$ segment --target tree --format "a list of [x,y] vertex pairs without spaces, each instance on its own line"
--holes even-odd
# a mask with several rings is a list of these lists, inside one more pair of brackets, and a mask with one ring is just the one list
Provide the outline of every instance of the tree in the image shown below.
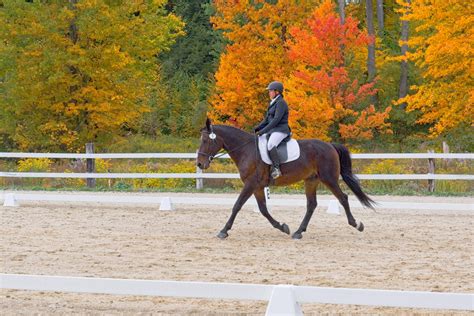
[[319,138],[326,140],[342,140],[369,139],[374,136],[374,131],[390,133],[389,126],[385,121],[388,117],[390,108],[378,113],[373,105],[366,106],[367,98],[376,93],[373,82],[359,84],[361,76],[357,77],[362,71],[353,71],[358,66],[351,63],[352,71],[348,71],[348,64],[355,61],[355,56],[360,54],[371,40],[369,36],[358,28],[358,21],[350,17],[346,18],[344,25],[335,12],[335,7],[331,1],[326,1],[314,10],[304,26],[291,28],[290,33],[293,39],[289,45],[289,56],[294,70],[287,83],[288,90],[287,97],[290,105],[293,105],[290,120],[296,136],[301,137]]
[[[407,95],[408,91],[408,63],[405,57],[406,57],[408,50],[408,45],[407,45],[409,30],[409,22],[402,19],[401,38],[401,55],[404,59],[401,60],[400,64],[401,72],[400,70],[399,93],[399,98],[403,98]],[[405,0],[406,4],[410,5],[411,0]],[[406,103],[401,106],[406,107]]]
[[[368,45],[367,70],[368,72],[368,81],[372,81],[376,75],[375,52],[375,40],[369,42]],[[366,0],[366,21],[368,34],[375,39],[375,30],[373,20],[373,9],[372,0]]]
[[341,24],[344,24],[345,22],[345,9],[346,1],[344,0],[338,0],[338,7],[340,19],[341,20]]
[[470,2],[461,0],[443,1],[417,0],[410,3],[406,2],[399,3],[404,7],[405,19],[415,26],[413,34],[406,43],[414,52],[407,52],[407,58],[414,61],[421,70],[423,79],[422,83],[411,87],[412,93],[399,100],[399,104],[407,103],[406,111],[421,111],[421,116],[417,122],[421,124],[431,124],[430,132],[432,137],[444,134],[461,126],[465,126],[468,132],[472,128],[473,122],[474,95],[473,91],[474,81],[472,74],[474,67],[474,50],[472,46],[474,42],[474,16],[465,13],[472,12],[474,6]]
[[378,26],[378,34],[381,39],[384,37],[384,0],[377,0],[376,3],[376,11]]
[[20,150],[79,150],[87,141],[104,142],[135,127],[142,114],[149,110],[149,103],[159,84],[159,78],[155,57],[160,52],[169,48],[177,36],[181,35],[182,22],[175,16],[164,12],[165,0],[143,1],[67,0],[32,2],[5,0],[0,11],[0,39],[3,44],[0,48],[0,76],[3,80],[0,101],[0,122],[3,127],[1,132],[7,134]]
[[185,28],[186,36],[179,37],[169,51],[162,52],[159,57],[159,63],[162,67],[161,69],[163,89],[151,107],[151,111],[144,115],[141,126],[141,131],[146,134],[154,136],[161,134],[171,134],[181,136],[193,136],[197,134],[205,119],[208,108],[207,99],[213,84],[212,77],[217,67],[218,60],[224,44],[221,33],[213,28],[209,20],[214,10],[209,0],[178,0],[167,2],[167,11],[181,17],[186,24]]
[[265,89],[269,82],[276,80],[284,81],[291,71],[291,67],[287,53],[286,43],[289,35],[288,30],[291,26],[300,24],[306,18],[318,1],[293,1],[289,0],[273,1],[243,1],[215,0],[216,13],[211,20],[217,30],[221,30],[229,43],[225,48],[221,56],[218,69],[215,75],[215,90],[209,100],[212,107],[211,116],[217,121],[232,123],[237,126],[249,129],[261,120],[268,103],[268,96]]

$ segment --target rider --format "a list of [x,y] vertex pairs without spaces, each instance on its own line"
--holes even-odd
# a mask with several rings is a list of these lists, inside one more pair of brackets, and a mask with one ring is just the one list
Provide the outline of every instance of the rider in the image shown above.
[[264,119],[254,130],[257,135],[270,134],[268,141],[267,146],[272,163],[272,168],[271,175],[274,180],[282,175],[279,167],[280,165],[280,161],[277,150],[277,146],[292,133],[288,125],[288,116],[289,114],[287,102],[283,99],[283,83],[276,81],[272,81],[266,89],[269,91],[270,102]]

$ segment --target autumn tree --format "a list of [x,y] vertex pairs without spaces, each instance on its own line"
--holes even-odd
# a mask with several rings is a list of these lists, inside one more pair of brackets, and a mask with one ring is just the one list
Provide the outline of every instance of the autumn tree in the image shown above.
[[470,1],[457,0],[447,1],[413,0],[399,2],[405,9],[405,19],[414,25],[412,34],[406,43],[411,49],[406,55],[409,60],[413,60],[422,72],[423,82],[411,87],[412,93],[399,100],[400,104],[407,103],[406,111],[421,111],[421,116],[417,121],[421,124],[428,124],[432,126],[430,130],[431,136],[440,135],[461,126],[466,126],[472,133],[474,106],[474,81],[473,77],[474,65],[474,15],[467,13],[473,11],[473,5]]
[[[297,137],[314,137],[326,140],[334,140],[369,139],[373,137],[374,131],[389,132],[388,125],[385,121],[388,116],[390,108],[378,113],[373,105],[367,106],[367,99],[376,93],[373,81],[368,83],[361,83],[364,59],[363,54],[366,50],[367,44],[374,40],[358,28],[358,21],[351,17],[346,17],[344,25],[336,14],[334,4],[328,0],[318,7],[306,21],[304,26],[291,28],[290,33],[293,39],[289,45],[289,56],[294,69],[287,83],[288,92],[287,98],[292,108],[290,123]],[[349,63],[353,70],[348,68]]]
[[7,136],[21,150],[78,150],[88,141],[105,142],[134,128],[139,117],[149,109],[150,103],[160,84],[156,57],[158,53],[169,48],[175,38],[181,34],[182,23],[176,16],[166,13],[164,9],[165,0],[121,1],[89,0],[26,1],[5,0],[0,10],[0,83],[0,133]]
[[211,20],[217,30],[222,30],[224,35],[229,42],[221,56],[218,70],[215,75],[216,84],[214,93],[210,98],[212,109],[211,115],[216,119],[222,122],[232,123],[240,127],[249,128],[261,120],[268,103],[268,95],[265,90],[268,83],[274,80],[284,81],[291,71],[291,67],[287,52],[286,44],[289,36],[289,28],[294,25],[298,25],[307,18],[312,9],[319,1],[314,1],[305,0],[296,2],[291,0],[269,1],[245,1],[215,0],[214,4],[216,9],[216,14]]

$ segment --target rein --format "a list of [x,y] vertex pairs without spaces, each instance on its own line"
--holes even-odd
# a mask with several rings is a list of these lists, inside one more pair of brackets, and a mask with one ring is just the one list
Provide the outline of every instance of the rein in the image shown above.
[[[213,159],[218,158],[226,154],[226,153],[229,154],[243,147],[253,141],[255,139],[252,139],[233,149],[221,152],[216,153],[215,155],[211,155],[207,153],[201,152],[199,150],[198,154],[201,154],[207,156],[209,160],[210,163]],[[210,138],[214,141],[215,141],[215,138]],[[213,134],[215,135],[212,130],[211,134]]]

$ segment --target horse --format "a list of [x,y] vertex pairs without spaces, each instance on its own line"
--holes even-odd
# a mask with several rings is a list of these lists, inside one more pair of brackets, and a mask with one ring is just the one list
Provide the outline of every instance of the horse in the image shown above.
[[221,239],[227,238],[230,230],[239,211],[252,194],[255,196],[261,214],[269,221],[272,226],[289,235],[290,230],[287,224],[276,221],[267,210],[264,188],[269,185],[284,186],[304,180],[307,208],[306,213],[299,227],[292,235],[292,239],[301,239],[306,230],[317,204],[316,190],[320,181],[334,194],[343,207],[349,224],[361,232],[365,229],[361,221],[357,222],[351,213],[348,201],[348,197],[341,189],[338,183],[339,175],[356,196],[363,206],[374,209],[375,202],[363,192],[358,180],[352,172],[352,162],[349,151],[344,145],[329,143],[315,139],[309,139],[297,140],[300,147],[300,157],[296,160],[280,165],[282,176],[274,180],[270,176],[270,168],[259,158],[257,136],[237,128],[226,125],[212,125],[210,119],[207,118],[205,127],[201,129],[201,140],[196,161],[197,168],[207,169],[222,149],[226,151],[238,168],[243,187],[232,209],[231,216],[217,237]]

